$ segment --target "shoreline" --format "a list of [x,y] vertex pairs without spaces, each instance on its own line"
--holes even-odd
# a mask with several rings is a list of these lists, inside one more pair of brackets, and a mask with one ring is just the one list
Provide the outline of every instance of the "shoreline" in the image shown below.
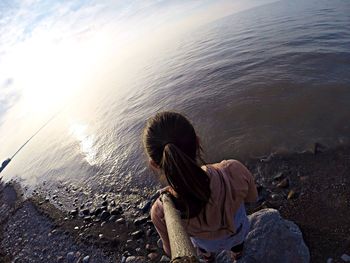
[[[152,201],[155,197],[142,201],[139,210],[129,206],[121,206],[104,195],[100,211],[86,209],[83,204],[77,205],[78,209],[65,213],[54,206],[50,201],[37,194],[25,200],[22,199],[22,192],[16,183],[1,185],[0,198],[0,234],[1,238],[0,249],[0,256],[4,262],[45,262],[49,259],[55,262],[90,262],[125,262],[127,257],[136,256],[140,261],[159,262],[163,255],[163,251],[157,244],[158,236],[150,220],[148,213]],[[277,209],[285,219],[291,220],[299,226],[311,254],[311,262],[325,262],[330,258],[335,262],[341,262],[340,257],[344,254],[350,254],[350,146],[342,146],[335,149],[325,149],[321,147],[315,147],[315,152],[272,155],[264,159],[252,159],[244,162],[256,178],[259,190],[259,201],[257,206],[248,208],[250,212],[269,207]],[[32,250],[38,248],[35,256]],[[36,239],[40,240],[33,243]]]

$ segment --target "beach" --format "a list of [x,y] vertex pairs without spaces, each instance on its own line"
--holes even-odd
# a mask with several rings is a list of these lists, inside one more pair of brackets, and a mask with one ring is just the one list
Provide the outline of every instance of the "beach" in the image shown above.
[[[149,208],[156,195],[134,202],[125,199],[124,203],[129,203],[129,207],[115,203],[106,196],[102,196],[102,208],[106,213],[101,212],[95,217],[96,210],[84,211],[84,204],[76,204],[77,209],[69,212],[62,211],[38,194],[24,200],[16,182],[1,186],[1,254],[2,262],[64,262],[122,262],[133,256],[145,262],[158,262],[162,259],[166,260],[159,245],[158,236],[149,218]],[[333,149],[327,149],[317,144],[313,150],[304,153],[286,154],[278,154],[257,159],[252,159],[245,162],[255,177],[259,191],[259,201],[256,206],[247,208],[250,213],[266,207],[276,208],[284,218],[292,221],[300,227],[306,244],[310,248],[311,262],[325,262],[331,258],[336,262],[344,262],[340,259],[343,254],[350,254],[350,198],[350,146],[344,146]]]

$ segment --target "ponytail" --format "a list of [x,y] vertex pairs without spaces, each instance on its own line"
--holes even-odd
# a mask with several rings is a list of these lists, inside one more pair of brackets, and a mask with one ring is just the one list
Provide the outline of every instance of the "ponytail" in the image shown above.
[[169,184],[175,191],[179,195],[178,198],[180,202],[179,206],[184,206],[185,210],[185,217],[190,218],[196,216],[205,206],[209,200],[210,196],[210,182],[208,176],[198,164],[183,152],[173,143],[167,143],[164,148],[160,166],[164,173]]

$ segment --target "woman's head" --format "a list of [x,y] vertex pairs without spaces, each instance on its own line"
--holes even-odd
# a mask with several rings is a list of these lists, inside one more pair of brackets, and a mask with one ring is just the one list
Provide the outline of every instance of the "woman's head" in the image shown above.
[[194,129],[191,123],[181,114],[173,112],[162,112],[157,114],[148,121],[143,134],[143,142],[146,152],[154,166],[156,166],[166,178],[169,184],[177,193],[179,200],[183,201],[188,211],[187,216],[191,217],[197,215],[208,201],[210,197],[209,179],[207,175],[200,167],[197,162],[200,146]]

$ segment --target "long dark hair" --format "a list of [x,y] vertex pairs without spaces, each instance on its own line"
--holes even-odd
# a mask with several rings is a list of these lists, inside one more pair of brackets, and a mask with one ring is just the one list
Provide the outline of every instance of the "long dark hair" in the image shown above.
[[210,181],[208,176],[198,163],[198,159],[200,159],[200,146],[194,129],[191,123],[181,114],[174,112],[161,112],[149,119],[143,133],[143,143],[147,154],[158,166],[161,170],[170,186],[174,189],[177,194],[176,198],[173,198],[176,207],[181,211],[182,217],[189,218],[197,216],[204,209],[210,198]]

